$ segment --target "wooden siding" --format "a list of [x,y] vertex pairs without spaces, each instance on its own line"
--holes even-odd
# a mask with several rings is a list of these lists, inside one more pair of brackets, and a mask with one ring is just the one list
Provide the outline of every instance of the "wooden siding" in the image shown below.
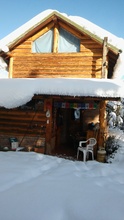
[[80,48],[81,52],[77,53],[51,53],[35,54],[31,52],[31,49],[32,41],[29,39],[14,49],[11,56],[13,57],[13,72],[12,77],[15,78],[26,78],[59,77],[70,77],[75,78],[73,77],[86,78],[101,78],[102,53],[102,48],[98,45],[90,40],[90,39],[85,40],[87,39],[82,40]]
[[18,135],[24,136],[22,135],[32,136],[36,136],[41,135],[39,136],[45,137],[46,118],[45,113],[46,112],[38,112],[26,110],[12,109],[0,109],[0,134],[3,134],[11,136],[13,135],[16,136],[14,135],[20,136]]

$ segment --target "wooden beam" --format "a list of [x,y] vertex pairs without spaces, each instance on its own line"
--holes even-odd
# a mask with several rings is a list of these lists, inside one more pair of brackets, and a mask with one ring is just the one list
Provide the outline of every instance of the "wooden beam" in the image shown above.
[[53,20],[52,22],[51,22],[44,28],[38,32],[38,33],[31,37],[32,42],[33,41],[37,39],[41,36],[46,33],[52,28],[53,28],[54,24]]
[[60,26],[64,29],[69,32],[76,37],[80,39],[84,39],[83,38],[84,35],[76,30],[75,30],[69,26],[64,23],[60,21],[58,22]]
[[108,70],[108,62],[107,58],[108,48],[107,43],[108,39],[109,38],[105,37],[103,43],[103,55],[102,68],[102,78],[107,78]]
[[9,78],[12,78],[13,76],[13,57],[10,57],[9,68]]
[[53,53],[57,53],[58,51],[58,42],[59,32],[58,27],[59,27],[56,23],[54,29],[53,43]]

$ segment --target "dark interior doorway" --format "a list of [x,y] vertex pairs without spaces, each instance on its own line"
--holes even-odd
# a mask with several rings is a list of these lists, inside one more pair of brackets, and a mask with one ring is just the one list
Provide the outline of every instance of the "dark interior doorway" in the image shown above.
[[53,119],[54,131],[55,143],[54,152],[60,154],[75,155],[76,157],[77,150],[78,144],[79,146],[79,141],[84,140],[85,140],[90,137],[88,136],[90,135],[94,138],[94,134],[93,130],[91,133],[91,128],[89,128],[89,125],[93,124],[98,123],[99,119],[99,108],[96,104],[95,102],[88,100],[88,102],[81,102],[81,99],[80,102],[70,102],[72,101],[66,102],[54,102],[54,112],[53,110],[54,115]]
[[57,127],[56,132],[56,146],[55,151],[59,154],[65,154],[69,156],[76,156],[78,144],[79,142],[79,138],[82,138],[83,136],[82,123],[82,111],[78,112],[79,114],[79,118],[75,117],[75,109],[71,108],[59,108],[57,109],[56,118],[56,123]]

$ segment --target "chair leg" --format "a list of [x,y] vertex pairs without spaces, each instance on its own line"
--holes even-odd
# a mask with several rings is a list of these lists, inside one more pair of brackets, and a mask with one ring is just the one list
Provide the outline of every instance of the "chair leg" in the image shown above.
[[92,151],[92,160],[94,160],[94,153]]
[[83,151],[83,161],[86,162],[86,160],[87,152],[85,151]]
[[[85,151],[81,151],[83,154],[83,161],[86,162],[87,152]],[[79,156],[79,150],[77,150],[77,160]]]
[[90,151],[92,159],[93,161],[94,159],[94,155],[93,151]]

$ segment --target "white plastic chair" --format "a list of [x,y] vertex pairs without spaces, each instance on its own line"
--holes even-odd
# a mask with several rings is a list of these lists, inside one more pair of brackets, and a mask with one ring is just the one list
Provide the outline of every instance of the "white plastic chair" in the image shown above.
[[89,138],[89,139],[85,141],[81,141],[79,142],[79,146],[77,150],[77,160],[79,156],[79,154],[80,150],[83,154],[83,161],[85,162],[88,156],[89,156],[89,152],[90,154],[91,152],[92,160],[94,160],[94,150],[93,152],[94,146],[95,146],[97,142],[95,138]]

